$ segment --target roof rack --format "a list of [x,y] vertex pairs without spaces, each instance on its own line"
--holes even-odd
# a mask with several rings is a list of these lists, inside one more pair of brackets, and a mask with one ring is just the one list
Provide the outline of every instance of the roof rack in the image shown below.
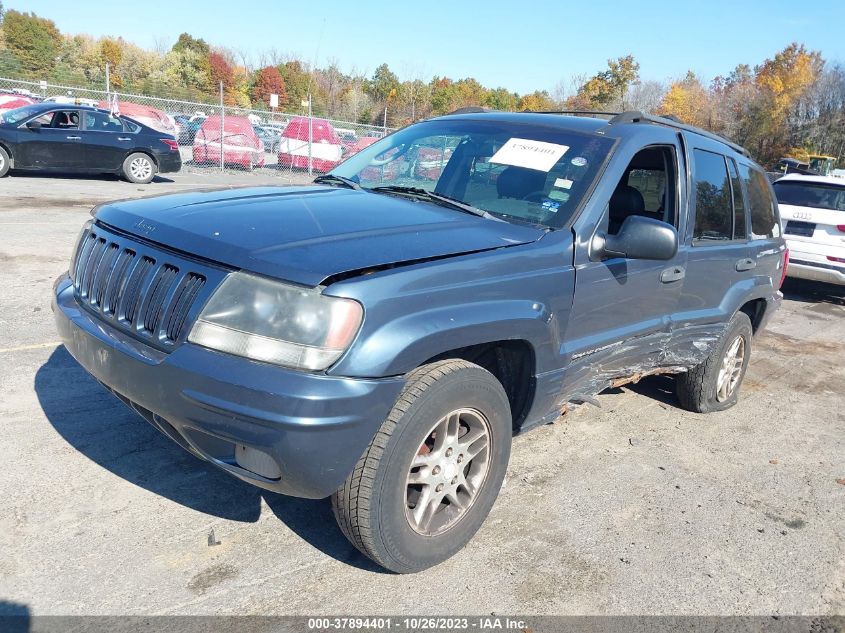
[[625,123],[632,123],[647,122],[666,126],[695,133],[728,146],[746,157],[751,158],[751,154],[744,147],[731,141],[720,135],[710,132],[698,127],[682,123],[675,116],[658,116],[646,114],[639,111],[626,111],[615,116],[607,123],[611,125]]
[[565,115],[588,116],[619,116],[619,112],[602,111],[582,110],[555,110],[553,111],[525,111],[530,113],[545,114],[558,114]]

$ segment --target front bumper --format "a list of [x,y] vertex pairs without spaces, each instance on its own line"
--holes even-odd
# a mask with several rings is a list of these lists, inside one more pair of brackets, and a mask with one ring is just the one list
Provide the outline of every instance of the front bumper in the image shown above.
[[[78,305],[69,279],[63,275],[55,284],[53,309],[58,331],[67,350],[86,370],[162,432],[189,451],[237,477],[269,490],[298,497],[321,498],[330,495],[343,483],[391,410],[404,384],[403,378],[373,379],[353,379],[305,373],[243,359],[185,343],[169,353],[160,352],[111,327]],[[275,464],[281,476],[269,479],[240,465],[235,453],[244,447],[267,455]]]

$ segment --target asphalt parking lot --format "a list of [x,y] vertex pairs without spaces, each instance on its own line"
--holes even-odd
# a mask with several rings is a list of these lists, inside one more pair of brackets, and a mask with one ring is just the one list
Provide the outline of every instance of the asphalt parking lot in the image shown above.
[[491,614],[840,614],[845,612],[845,301],[842,289],[788,282],[785,302],[766,333],[757,338],[739,405],[723,414],[697,415],[679,409],[667,377],[655,377],[599,396],[601,407],[583,406],[556,422],[516,439],[505,485],[488,521],[467,548],[441,566],[410,577],[385,574],[352,549],[335,525],[328,502],[291,499],[257,490],[202,463],[165,438],[91,379],[57,343],[49,305],[52,280],[64,271],[79,230],[93,204],[106,200],[217,186],[285,183],[281,177],[184,173],[143,186],[96,178],[10,177],[0,182],[0,460],[5,466],[0,482],[0,607],[14,603],[34,614]]

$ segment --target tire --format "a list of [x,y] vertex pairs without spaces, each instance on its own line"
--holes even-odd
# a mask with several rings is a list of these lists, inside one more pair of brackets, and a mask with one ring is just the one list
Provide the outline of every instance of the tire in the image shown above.
[[[726,330],[705,361],[676,378],[676,393],[682,407],[693,412],[706,413],[725,410],[736,404],[741,385],[749,363],[753,330],[749,317],[744,313],[738,312],[731,319]],[[729,376],[722,375],[723,363]],[[737,359],[736,354],[741,354],[741,359]]]
[[5,177],[8,173],[10,169],[11,165],[11,159],[7,151],[2,147],[0,147],[0,178]]
[[[446,360],[419,367],[408,375],[406,385],[389,415],[343,485],[331,498],[334,514],[343,533],[362,553],[386,569],[399,573],[417,572],[446,560],[466,545],[482,524],[496,499],[505,475],[511,447],[511,416],[509,402],[502,386],[494,376],[477,365],[461,360]],[[444,423],[459,432],[441,434],[448,446],[437,443],[437,428],[445,429]],[[434,499],[443,498],[436,504],[420,505],[427,491]],[[473,440],[449,441],[450,436],[468,437],[471,433]],[[410,478],[424,479],[433,483],[415,484]],[[483,434],[486,429],[487,445],[481,450]],[[426,507],[438,509],[435,513],[425,512]],[[414,467],[412,461],[427,465]],[[469,486],[474,486],[476,492],[471,495]],[[463,510],[452,498],[466,506]]]
[[130,182],[137,184],[146,184],[152,181],[156,174],[156,167],[155,163],[151,157],[143,153],[137,152],[129,155],[124,161],[122,169],[124,177]]

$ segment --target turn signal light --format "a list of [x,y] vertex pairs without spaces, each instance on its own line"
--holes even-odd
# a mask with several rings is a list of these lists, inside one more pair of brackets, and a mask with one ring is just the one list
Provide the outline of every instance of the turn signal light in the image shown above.
[[781,277],[779,285],[779,289],[781,288],[785,280],[787,274],[787,270],[789,259],[789,250],[788,248],[784,250],[784,254]]

